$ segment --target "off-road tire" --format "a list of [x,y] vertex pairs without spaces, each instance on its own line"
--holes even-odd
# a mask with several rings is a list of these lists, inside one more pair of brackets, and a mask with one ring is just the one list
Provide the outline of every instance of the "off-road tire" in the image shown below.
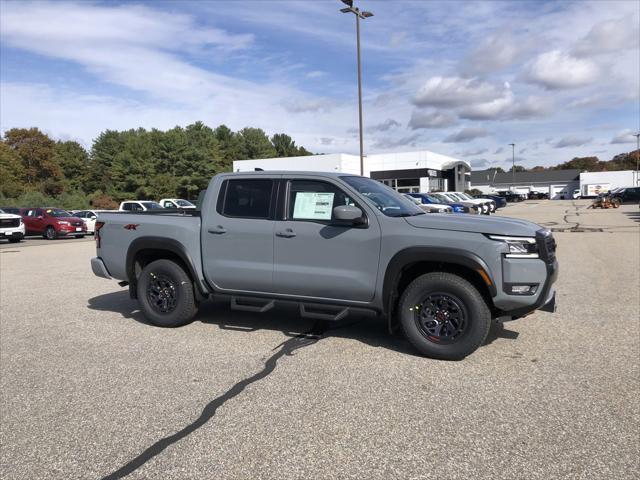
[[[491,324],[491,314],[483,296],[469,281],[457,275],[445,272],[431,272],[418,277],[407,286],[400,298],[397,311],[399,322],[406,337],[413,346],[422,354],[431,358],[447,360],[460,360],[473,352],[482,345],[488,335]],[[449,343],[440,343],[429,337],[419,325],[417,307],[430,295],[436,296],[441,295],[450,296],[458,302],[464,311],[466,328],[460,335]]]
[[[138,301],[145,316],[153,325],[172,328],[187,324],[192,320],[197,311],[197,305],[195,300],[193,283],[181,266],[171,260],[161,259],[152,262],[144,267],[137,281],[137,291]],[[167,295],[172,298],[175,304],[173,308],[166,312],[162,312],[163,305],[161,300],[153,305],[154,292],[158,290],[158,284],[162,279],[162,284],[168,284],[172,286],[165,287]]]

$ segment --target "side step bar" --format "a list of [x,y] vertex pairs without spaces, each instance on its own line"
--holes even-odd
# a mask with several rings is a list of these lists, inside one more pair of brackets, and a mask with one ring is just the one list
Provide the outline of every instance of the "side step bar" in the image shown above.
[[319,304],[310,304],[300,303],[299,305],[301,317],[329,321],[339,321],[346,317],[349,313],[349,307],[341,307]]
[[232,296],[230,306],[232,310],[246,311],[250,312],[261,313],[267,312],[273,308],[275,304],[275,300],[267,300],[259,298],[243,297],[241,298]]

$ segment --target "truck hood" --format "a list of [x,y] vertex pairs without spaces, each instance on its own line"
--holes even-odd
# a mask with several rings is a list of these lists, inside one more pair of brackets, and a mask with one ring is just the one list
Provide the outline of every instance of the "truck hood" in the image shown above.
[[0,219],[20,219],[21,217],[21,216],[13,214],[1,213],[0,214]]
[[445,216],[425,214],[404,218],[409,225],[418,228],[434,229],[499,235],[514,236],[524,236],[531,237],[535,236],[535,232],[541,229],[542,227],[534,223],[523,220],[505,217],[497,217],[466,215]]

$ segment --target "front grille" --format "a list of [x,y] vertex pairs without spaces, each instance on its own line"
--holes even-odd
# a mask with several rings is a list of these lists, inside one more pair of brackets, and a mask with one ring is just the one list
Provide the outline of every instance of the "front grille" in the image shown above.
[[553,236],[549,230],[540,230],[536,233],[536,237],[538,248],[540,258],[547,263],[551,263],[555,260],[556,256],[556,244],[555,240]]
[[79,221],[75,222],[71,222],[71,225],[76,226],[82,226],[83,224],[83,222],[82,221]]
[[0,228],[9,228],[18,227],[20,224],[20,220],[21,219],[18,218],[14,219],[0,219]]

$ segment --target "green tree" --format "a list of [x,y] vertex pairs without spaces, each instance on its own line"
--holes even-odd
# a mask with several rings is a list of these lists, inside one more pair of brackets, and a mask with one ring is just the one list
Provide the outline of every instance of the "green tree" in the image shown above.
[[21,164],[22,170],[22,179],[26,185],[27,189],[36,190],[42,187],[44,181],[55,182],[61,182],[63,177],[62,171],[55,157],[55,142],[37,128],[23,129],[25,128],[14,128],[5,132],[5,137],[4,141],[16,154]]
[[25,186],[22,177],[22,166],[17,154],[14,150],[7,145],[4,141],[0,141],[0,195],[11,198],[16,197],[23,193]]
[[243,159],[249,159],[272,158],[276,156],[276,151],[265,132],[261,129],[257,128],[246,127],[239,131],[239,134],[242,140],[243,154]]
[[299,151],[291,137],[283,133],[278,134],[274,134],[271,139],[272,144],[275,149],[277,157],[282,157],[297,156]]
[[227,162],[229,162],[243,158],[243,148],[242,139],[239,134],[232,131],[225,125],[223,124],[214,129],[214,134],[219,144],[220,148],[221,158]]
[[60,166],[63,176],[71,190],[85,190],[87,178],[89,173],[89,156],[85,149],[76,141],[57,141],[55,145],[55,155],[56,161]]

